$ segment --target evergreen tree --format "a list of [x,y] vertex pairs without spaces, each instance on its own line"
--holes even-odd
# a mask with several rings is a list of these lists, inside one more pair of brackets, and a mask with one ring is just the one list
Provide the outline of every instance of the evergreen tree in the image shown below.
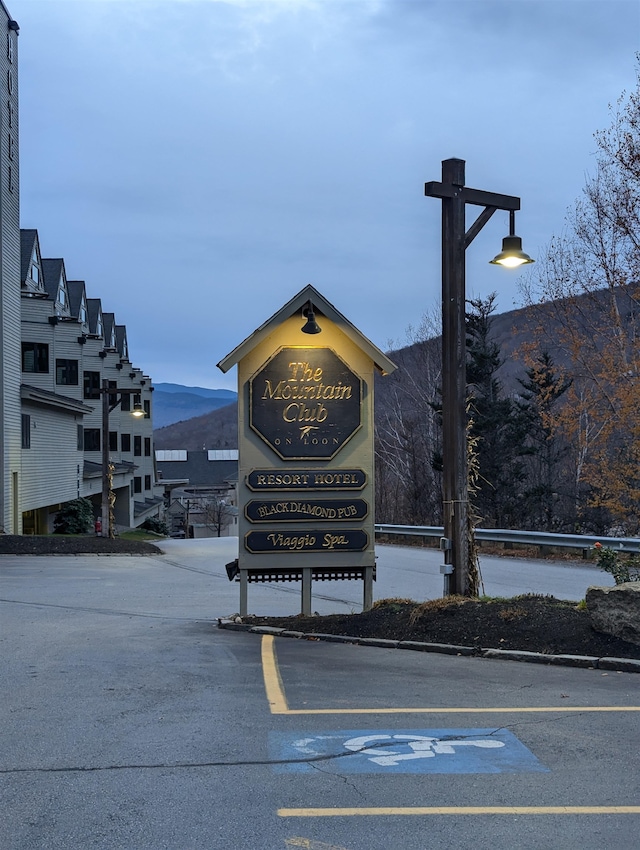
[[475,448],[478,475],[474,500],[476,510],[484,526],[515,527],[522,522],[522,485],[525,475],[522,457],[526,451],[524,421],[517,414],[512,399],[503,395],[503,387],[496,374],[502,364],[499,346],[491,336],[492,313],[495,309],[495,292],[486,299],[473,299],[469,301],[470,307],[466,315],[467,371],[470,422],[469,437]]
[[561,433],[558,402],[570,387],[573,382],[558,371],[548,351],[543,351],[526,371],[526,379],[517,379],[523,389],[520,398],[514,402],[516,415],[520,420],[520,428],[526,435],[526,457],[525,461],[526,481],[524,495],[527,524],[529,529],[554,530],[564,528],[571,517],[571,499],[567,500],[568,492],[565,486],[565,469],[563,462],[568,452],[568,446]]
[[54,517],[54,534],[82,534],[88,532],[93,526],[94,521],[93,508],[90,500],[81,497],[64,504]]

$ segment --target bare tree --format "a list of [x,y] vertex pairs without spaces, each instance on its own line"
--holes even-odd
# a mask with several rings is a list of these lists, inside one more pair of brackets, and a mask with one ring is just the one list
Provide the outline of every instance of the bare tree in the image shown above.
[[213,497],[205,499],[201,502],[202,517],[207,527],[215,531],[217,537],[221,537],[225,529],[233,522],[234,510],[227,502],[224,498]]
[[434,462],[441,442],[439,421],[435,403],[441,380],[441,350],[434,333],[436,326],[434,318],[425,315],[418,328],[409,328],[409,345],[392,354],[399,367],[393,375],[384,378],[384,393],[377,394],[375,431],[377,495],[376,517],[379,522],[393,522],[419,524],[437,524],[441,518],[442,503],[440,474]]
[[611,128],[594,134],[598,149],[595,175],[587,179],[583,195],[568,214],[565,231],[551,243],[544,257],[528,278],[523,292],[531,305],[539,304],[547,319],[539,327],[540,347],[552,350],[556,359],[560,357],[573,380],[562,415],[565,433],[572,446],[575,472],[575,492],[584,522],[603,526],[608,523],[624,533],[636,533],[640,527],[640,240],[640,76],[633,93],[621,97],[612,112]]

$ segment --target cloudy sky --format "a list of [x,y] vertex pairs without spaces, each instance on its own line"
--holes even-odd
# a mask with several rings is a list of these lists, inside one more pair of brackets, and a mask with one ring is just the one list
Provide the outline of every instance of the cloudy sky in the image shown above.
[[[235,374],[224,376],[214,365],[309,282],[382,349],[406,342],[407,328],[438,307],[440,295],[440,201],[424,197],[424,181],[440,180],[442,159],[464,158],[468,186],[522,197],[516,228],[528,253],[539,256],[595,168],[593,132],[610,124],[609,105],[635,86],[640,34],[639,0],[161,0],[4,0],[19,25],[22,227],[38,228],[44,257],[64,257],[69,278],[86,280],[88,293],[126,325],[134,364],[159,381],[235,389]],[[479,298],[497,291],[500,312],[519,304],[518,273],[488,265],[508,231],[508,213],[497,212],[467,251],[467,292]],[[469,224],[480,209],[469,207]]]

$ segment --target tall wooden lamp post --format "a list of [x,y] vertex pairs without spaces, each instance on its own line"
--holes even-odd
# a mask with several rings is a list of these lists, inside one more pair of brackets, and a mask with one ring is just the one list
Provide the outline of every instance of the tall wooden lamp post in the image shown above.
[[143,407],[139,399],[140,389],[109,387],[109,380],[103,379],[100,391],[102,403],[102,433],[101,438],[102,460],[102,499],[101,504],[103,533],[110,538],[115,537],[110,507],[111,483],[109,449],[109,414],[121,403],[123,396],[138,396],[138,400],[134,400],[134,405],[131,414],[137,418],[145,415]]
[[[515,234],[515,211],[520,210],[520,198],[465,187],[465,160],[452,158],[442,162],[442,181],[425,183],[425,196],[442,199],[442,342],[443,472],[444,556],[445,594],[469,595],[469,540],[470,530],[468,497],[466,352],[465,307],[465,250],[497,210],[510,211],[510,233],[503,241],[503,250],[490,262],[513,268],[534,261],[522,251],[521,240]],[[466,231],[465,214],[467,203],[485,208]]]

